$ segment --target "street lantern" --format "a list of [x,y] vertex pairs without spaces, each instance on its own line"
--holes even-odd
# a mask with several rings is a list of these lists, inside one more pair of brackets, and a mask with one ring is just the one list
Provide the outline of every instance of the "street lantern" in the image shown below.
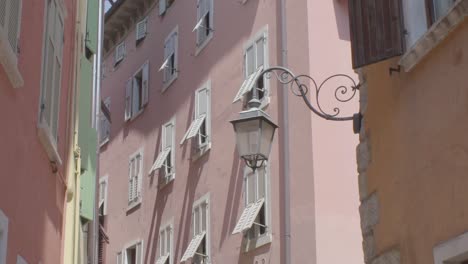
[[245,161],[247,165],[254,170],[262,166],[265,161],[268,160],[276,128],[278,127],[265,112],[255,107],[253,107],[246,111],[241,112],[239,118],[231,121],[233,125],[236,135],[236,143],[238,152],[241,158]]

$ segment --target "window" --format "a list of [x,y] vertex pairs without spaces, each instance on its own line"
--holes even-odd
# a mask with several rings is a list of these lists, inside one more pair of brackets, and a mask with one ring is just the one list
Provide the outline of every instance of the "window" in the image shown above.
[[167,123],[162,126],[161,150],[156,159],[149,173],[151,173],[156,170],[162,169],[161,174],[160,181],[161,185],[166,184],[175,178],[175,120],[173,119]]
[[164,15],[167,10],[174,2],[176,0],[159,0],[159,14],[160,16]]
[[8,236],[8,219],[1,209],[0,210],[0,264],[7,264],[6,261],[7,250]]
[[164,83],[163,88],[163,92],[177,77],[178,72],[177,68],[178,66],[177,60],[178,58],[177,54],[178,42],[178,26],[169,34],[165,41],[164,50],[164,61],[162,65],[158,71],[163,71],[163,81]]
[[267,171],[267,164],[263,167],[259,168],[254,172],[248,167],[245,168],[244,188],[245,208],[239,219],[239,220],[234,229],[233,234],[244,232],[246,240],[251,240],[251,243],[247,243],[247,249],[257,247],[271,241],[270,235],[271,231],[269,227],[269,214],[268,210],[269,202],[268,187],[269,179]]
[[210,147],[211,137],[211,117],[210,110],[211,93],[210,82],[207,82],[202,88],[198,89],[195,93],[195,111],[194,119],[191,124],[189,128],[183,138],[180,144],[182,144],[187,140],[191,138],[197,138],[196,144],[199,151],[203,151]]
[[196,42],[198,49],[197,51],[202,49],[211,38],[213,33],[213,0],[197,0],[197,22],[193,30],[196,31],[197,37],[197,42]]
[[56,161],[61,163],[57,153],[57,141],[60,98],[62,67],[62,58],[64,38],[63,32],[64,28],[62,10],[58,3],[58,0],[49,0],[47,7],[47,20],[45,38],[45,45],[42,75],[41,96],[39,123],[40,138],[45,147],[48,154],[52,161]]
[[159,256],[157,261],[156,264],[173,264],[173,227],[172,223],[169,223],[164,226],[160,229],[159,238]]
[[427,11],[428,9],[428,19],[429,25],[430,25],[436,22],[437,20],[446,15],[450,8],[455,4],[456,0],[426,0],[426,4],[428,5]]
[[192,214],[192,227],[193,235],[192,239],[187,248],[181,260],[183,262],[192,259],[192,263],[199,264],[203,264],[210,263],[210,228],[209,220],[210,216],[209,203],[209,193],[194,203]]
[[135,117],[142,112],[144,108],[148,102],[149,78],[149,61],[146,61],[143,65],[134,75],[134,76],[127,81],[126,89],[125,106],[125,122]]
[[129,166],[129,193],[128,200],[129,210],[135,206],[141,202],[142,177],[143,163],[143,155],[142,150],[140,150],[130,157]]
[[0,52],[3,56],[0,56],[0,61],[5,69],[5,71],[14,87],[18,87],[23,85],[23,80],[17,68],[17,54],[19,51],[19,40],[21,16],[22,2],[21,0],[4,0],[0,2]]
[[100,124],[100,131],[99,135],[100,137],[100,146],[102,146],[110,140],[111,122],[110,108],[111,102],[110,97],[108,97],[102,102],[101,103]]
[[433,250],[434,264],[468,264],[468,232],[460,235],[442,243],[436,245]]
[[114,66],[116,66],[124,59],[126,52],[125,42],[123,40],[121,43],[116,46],[115,51],[115,61]]
[[255,82],[264,68],[266,68],[268,63],[267,58],[268,51],[267,44],[267,30],[264,30],[252,40],[247,43],[244,54],[244,73],[245,79],[235,97],[233,102],[236,102],[244,98],[244,108],[246,108],[248,102],[252,99],[253,93],[253,89],[256,88],[258,97],[262,104],[261,107],[265,107],[268,103],[269,95],[268,83],[264,79],[259,81],[258,86]]
[[136,40],[137,44],[141,42],[146,36],[147,32],[147,18],[146,18],[136,24]]
[[143,244],[142,240],[137,242],[133,243],[125,248],[123,251],[118,253],[117,256],[117,263],[120,264],[143,264]]
[[108,176],[103,176],[105,177],[100,178],[99,183],[99,211],[100,215],[104,216],[107,215],[107,204],[108,198],[107,200],[108,194]]

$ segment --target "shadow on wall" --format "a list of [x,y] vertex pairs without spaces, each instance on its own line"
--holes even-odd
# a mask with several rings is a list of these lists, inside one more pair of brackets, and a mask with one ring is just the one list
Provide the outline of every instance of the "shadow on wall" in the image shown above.
[[340,40],[350,41],[349,19],[348,8],[348,1],[350,0],[334,0],[333,2],[335,14],[336,21],[338,32],[338,36]]

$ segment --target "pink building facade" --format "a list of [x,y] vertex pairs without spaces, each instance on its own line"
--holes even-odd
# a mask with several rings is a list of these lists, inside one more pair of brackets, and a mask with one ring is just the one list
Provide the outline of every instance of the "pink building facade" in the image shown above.
[[[284,159],[289,151],[291,246],[291,263],[363,263],[359,222],[357,183],[354,149],[358,139],[352,132],[352,122],[328,122],[314,116],[299,97],[293,95],[273,78],[264,80],[265,89],[260,92],[262,107],[281,127],[275,136],[268,164],[253,174],[236,153],[234,131],[229,121],[237,117],[251,96],[251,91],[243,83],[260,69],[278,65],[286,66],[297,74],[309,74],[320,83],[334,73],[351,74],[347,1],[219,1],[211,0],[189,1],[144,1],[122,0],[113,5],[106,16],[102,91],[101,95],[111,118],[103,114],[103,127],[109,128],[101,139],[100,167],[103,225],[109,238],[105,251],[105,263],[139,264],[144,263],[285,263],[286,235],[284,227]],[[251,214],[253,221],[243,221],[242,214]],[[287,141],[283,114],[288,116]],[[342,111],[357,112],[357,104]],[[282,100],[288,95],[287,106]]]
[[0,264],[25,263],[62,263],[62,244],[64,225],[64,213],[67,187],[66,178],[67,165],[72,138],[70,134],[71,98],[73,98],[73,80],[75,41],[75,1],[62,0],[36,1],[4,0],[0,4],[0,103],[3,113],[0,119],[3,127],[0,138],[0,164],[2,171],[0,178]]

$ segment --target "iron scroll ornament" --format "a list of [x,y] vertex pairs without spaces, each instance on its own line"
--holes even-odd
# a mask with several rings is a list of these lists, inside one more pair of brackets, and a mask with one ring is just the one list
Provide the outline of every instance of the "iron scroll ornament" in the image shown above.
[[[289,69],[282,67],[276,66],[265,69],[261,72],[257,78],[256,83],[264,77],[270,80],[272,75],[275,75],[279,82],[286,85],[290,85],[291,92],[296,96],[302,97],[302,98],[309,109],[317,115],[327,120],[338,121],[358,121],[355,119],[360,119],[360,114],[356,114],[352,116],[340,116],[341,111],[339,106],[332,107],[332,113],[326,112],[322,107],[320,103],[320,94],[322,90],[329,81],[339,78],[342,78],[348,81],[350,85],[340,85],[334,89],[334,98],[340,103],[345,103],[351,101],[355,96],[361,84],[356,84],[353,78],[345,74],[336,74],[326,78],[319,86],[317,83],[311,76],[303,74],[295,76]],[[307,95],[310,89],[308,85],[304,84],[301,79],[309,80],[313,85],[315,89],[315,100],[316,108],[308,98]]]

